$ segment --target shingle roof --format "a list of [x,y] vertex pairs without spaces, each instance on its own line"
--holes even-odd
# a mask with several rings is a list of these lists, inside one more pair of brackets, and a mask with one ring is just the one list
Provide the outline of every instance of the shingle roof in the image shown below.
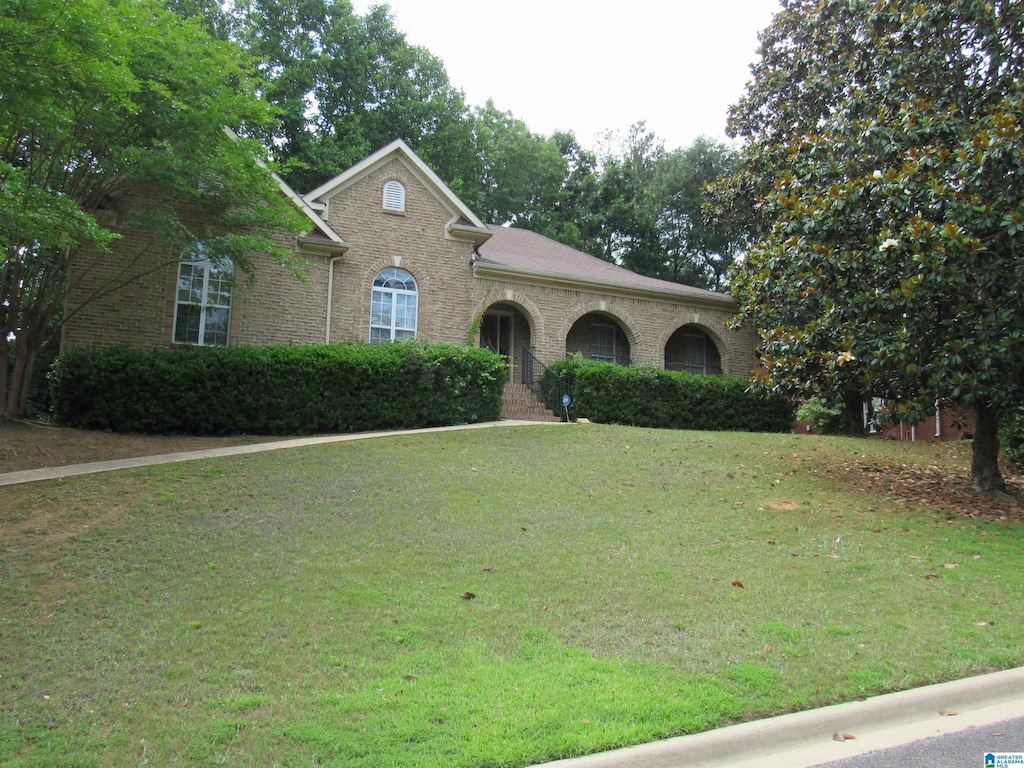
[[536,233],[518,228],[489,226],[493,235],[478,248],[479,263],[500,265],[552,276],[561,276],[621,285],[634,288],[676,293],[689,297],[730,301],[728,295],[640,275],[629,270],[589,255]]

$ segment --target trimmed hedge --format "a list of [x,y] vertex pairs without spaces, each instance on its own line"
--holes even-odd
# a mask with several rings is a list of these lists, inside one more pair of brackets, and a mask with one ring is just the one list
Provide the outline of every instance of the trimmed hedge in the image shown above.
[[546,393],[554,396],[557,402],[565,392],[571,395],[570,418],[584,417],[596,422],[659,428],[720,431],[790,432],[792,419],[791,407],[784,398],[753,393],[747,380],[734,377],[704,376],[644,367],[628,367],[571,357],[551,366],[544,382]]
[[361,431],[459,424],[498,419],[501,410],[505,363],[489,350],[444,344],[428,345],[411,342],[380,345],[326,345],[259,347],[201,347],[173,350],[142,351],[125,348],[68,351],[59,357],[50,372],[51,400],[55,422],[67,426],[123,432],[196,434],[276,434]]

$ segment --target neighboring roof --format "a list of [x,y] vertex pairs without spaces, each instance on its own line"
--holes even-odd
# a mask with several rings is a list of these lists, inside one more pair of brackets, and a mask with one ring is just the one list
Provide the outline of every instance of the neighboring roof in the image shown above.
[[651,293],[677,295],[681,298],[716,303],[733,304],[733,300],[729,295],[644,276],[587,254],[530,231],[516,228],[491,226],[492,235],[478,250],[477,265],[521,275],[573,283],[587,283],[605,287],[616,287]]
[[397,139],[340,174],[302,197],[310,205],[323,203],[343,189],[351,185],[395,158],[401,159],[409,168],[432,186],[435,194],[445,207],[453,212],[453,218],[450,223],[464,230],[479,230],[481,234],[486,234],[487,227],[417,155],[403,140]]

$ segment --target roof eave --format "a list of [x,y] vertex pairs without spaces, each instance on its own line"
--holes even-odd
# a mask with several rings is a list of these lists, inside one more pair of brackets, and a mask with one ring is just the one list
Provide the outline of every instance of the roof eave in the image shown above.
[[326,241],[321,238],[314,238],[306,236],[300,236],[295,239],[301,252],[313,254],[330,256],[343,254],[350,248],[350,244],[344,240],[332,241]]
[[584,286],[590,288],[598,289],[602,292],[630,296],[669,298],[711,308],[735,310],[737,305],[732,297],[725,294],[692,294],[668,288],[648,287],[591,278],[566,273],[542,272],[531,269],[481,261],[475,261],[473,265],[475,275],[511,279],[538,284],[572,287]]
[[478,247],[492,237],[493,231],[486,227],[479,227],[452,222],[447,225],[446,230],[449,235],[455,239],[472,241]]

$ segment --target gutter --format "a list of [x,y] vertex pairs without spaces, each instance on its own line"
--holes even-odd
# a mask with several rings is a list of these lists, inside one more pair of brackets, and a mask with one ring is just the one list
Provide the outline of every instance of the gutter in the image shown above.
[[482,228],[470,225],[452,223],[446,226],[447,233],[455,238],[469,240],[473,242],[475,246],[481,245],[489,239],[494,234],[491,230],[485,227]]
[[473,262],[474,275],[510,279],[544,285],[554,285],[571,288],[581,285],[620,295],[647,297],[671,298],[706,307],[734,311],[738,308],[732,296],[707,292],[693,294],[666,288],[636,286],[566,273],[540,272],[531,269],[478,261]]
[[331,344],[331,328],[333,301],[334,266],[337,261],[342,258],[343,254],[338,254],[329,258],[328,263],[328,277],[327,300],[325,340],[325,344]]

